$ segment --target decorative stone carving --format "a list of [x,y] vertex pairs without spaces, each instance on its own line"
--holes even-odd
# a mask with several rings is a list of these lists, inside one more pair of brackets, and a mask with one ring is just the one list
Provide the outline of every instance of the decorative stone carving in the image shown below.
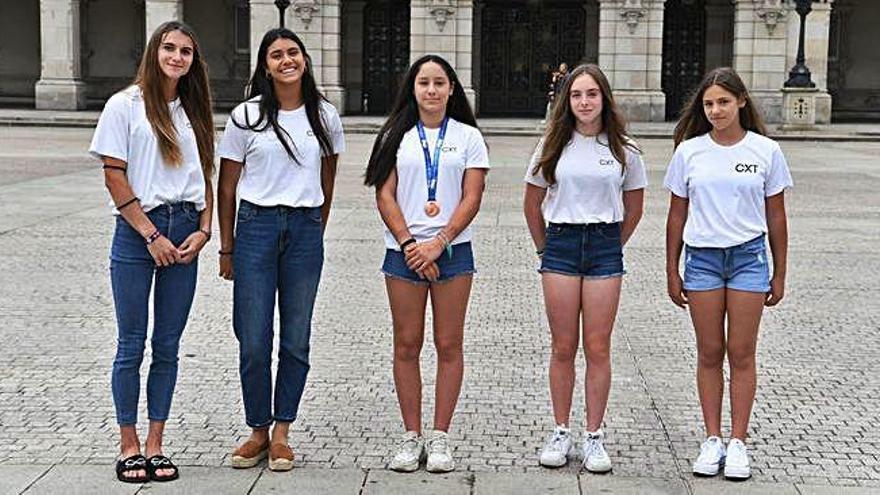
[[772,35],[777,25],[786,15],[786,9],[783,5],[781,0],[762,0],[761,4],[756,10],[757,16],[763,20],[768,31],[768,34]]
[[623,0],[622,5],[620,10],[620,14],[624,19],[627,25],[630,34],[634,34],[642,18],[646,16],[646,10],[642,3],[642,0]]
[[446,23],[450,18],[454,16],[455,12],[454,0],[430,0],[428,7],[429,11],[438,27],[439,31],[443,31]]
[[319,10],[319,7],[316,0],[295,0],[292,6],[294,13],[304,24],[307,29],[312,20],[313,16],[317,14]]

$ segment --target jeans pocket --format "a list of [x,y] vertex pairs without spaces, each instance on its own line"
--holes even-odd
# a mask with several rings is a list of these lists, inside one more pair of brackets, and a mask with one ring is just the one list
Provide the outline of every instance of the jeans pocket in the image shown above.
[[320,207],[316,207],[310,209],[306,211],[306,216],[311,220],[316,223],[323,223],[321,208]]
[[200,213],[193,205],[187,205],[183,207],[183,211],[187,219],[192,222],[198,222]]
[[545,237],[551,237],[558,236],[562,234],[564,230],[563,226],[558,224],[549,223],[545,230]]
[[237,223],[240,224],[246,223],[252,220],[256,216],[258,212],[257,207],[245,201],[241,201],[239,207],[237,219]]
[[614,240],[619,241],[621,238],[621,223],[613,223],[611,224],[601,224],[597,230],[599,237],[609,240]]

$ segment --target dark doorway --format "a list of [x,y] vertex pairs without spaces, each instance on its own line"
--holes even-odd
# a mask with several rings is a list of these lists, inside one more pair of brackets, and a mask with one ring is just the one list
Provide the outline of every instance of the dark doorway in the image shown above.
[[81,3],[80,27],[82,64],[82,79],[86,83],[87,105],[93,108],[100,108],[108,97],[130,85],[137,71],[146,43],[144,4],[135,2],[119,2],[115,0],[93,0]]
[[839,0],[832,5],[830,24],[828,63],[828,90],[832,97],[832,120],[836,122],[851,121],[880,121],[880,78],[877,71],[880,66],[880,52],[877,48],[880,43],[880,33],[876,26],[876,19],[880,18],[880,3],[872,0]]
[[666,120],[672,120],[677,118],[681,109],[692,91],[699,83],[705,71],[706,17],[705,1],[699,0],[667,0],[665,4],[661,85],[666,97]]
[[505,1],[487,1],[481,10],[480,29],[481,42],[480,65],[480,114],[500,116],[543,116],[547,105],[547,95],[551,71],[564,61],[572,68],[583,60],[585,53],[585,24],[586,14],[584,2],[549,1],[545,2]]
[[392,0],[369,1],[364,9],[364,61],[363,68],[364,74],[363,107],[364,113],[376,115],[386,114],[390,109],[409,64],[410,22],[410,9],[408,1]]

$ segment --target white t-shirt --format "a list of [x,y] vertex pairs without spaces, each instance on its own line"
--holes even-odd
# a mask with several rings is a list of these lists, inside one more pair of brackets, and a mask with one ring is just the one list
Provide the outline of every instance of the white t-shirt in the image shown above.
[[[140,88],[135,85],[113,95],[106,103],[98,122],[89,150],[90,155],[100,160],[103,155],[127,162],[126,176],[130,186],[145,212],[160,205],[181,202],[193,202],[198,210],[205,209],[205,180],[201,165],[195,133],[178,98],[168,104],[175,128],[178,134],[177,142],[182,154],[182,162],[179,166],[166,164],[162,157],[157,139],[146,116],[145,105]],[[113,213],[119,215],[114,206]]]
[[532,174],[541,156],[544,140],[540,141],[531,159],[525,177],[526,182],[548,190],[542,208],[544,219],[549,222],[580,224],[622,222],[624,215],[622,192],[646,188],[647,184],[645,167],[640,154],[625,146],[626,166],[624,170],[607,145],[607,135],[603,133],[598,136],[586,136],[574,131],[572,138],[562,151],[555,170],[555,184],[549,185],[542,173]]
[[[304,104],[295,110],[278,110],[278,123],[290,136],[293,150],[299,163],[290,158],[271,126],[259,132],[239,128],[233,122],[233,118],[240,124],[245,125],[245,108],[247,108],[247,122],[255,122],[259,116],[259,96],[238,105],[231,114],[218,149],[218,156],[244,164],[238,187],[239,198],[261,206],[317,207],[323,205],[324,199],[321,183],[322,152],[319,143],[310,126]],[[332,155],[341,153],[346,149],[341,119],[332,104],[321,101],[321,115],[332,145]]]
[[689,200],[688,215],[683,234],[684,243],[693,247],[725,248],[741,244],[767,232],[765,198],[777,194],[794,185],[784,156],[778,144],[769,138],[749,131],[743,139],[731,146],[723,146],[716,143],[708,133],[685,141],[678,146],[671,160],[663,185],[675,195]]
[[[396,166],[397,180],[396,198],[407,224],[410,234],[419,242],[431,239],[448,223],[461,200],[464,171],[470,168],[489,169],[488,150],[479,130],[450,118],[438,165],[436,200],[440,206],[440,213],[434,217],[430,217],[424,212],[428,197],[425,160],[418,132],[415,126],[404,135],[398,149]],[[440,128],[426,128],[425,132],[432,159]],[[472,239],[471,227],[467,226],[451,243],[456,244],[468,242]],[[387,248],[399,250],[398,242],[386,226],[385,239]]]

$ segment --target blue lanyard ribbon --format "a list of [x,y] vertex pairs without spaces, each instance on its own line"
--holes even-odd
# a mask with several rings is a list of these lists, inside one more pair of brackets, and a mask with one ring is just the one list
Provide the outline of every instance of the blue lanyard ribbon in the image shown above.
[[432,159],[429,149],[424,126],[420,120],[417,124],[417,128],[425,162],[428,193],[428,201],[436,201],[437,182],[439,171],[439,161],[446,132],[448,121],[448,116],[442,122]]

